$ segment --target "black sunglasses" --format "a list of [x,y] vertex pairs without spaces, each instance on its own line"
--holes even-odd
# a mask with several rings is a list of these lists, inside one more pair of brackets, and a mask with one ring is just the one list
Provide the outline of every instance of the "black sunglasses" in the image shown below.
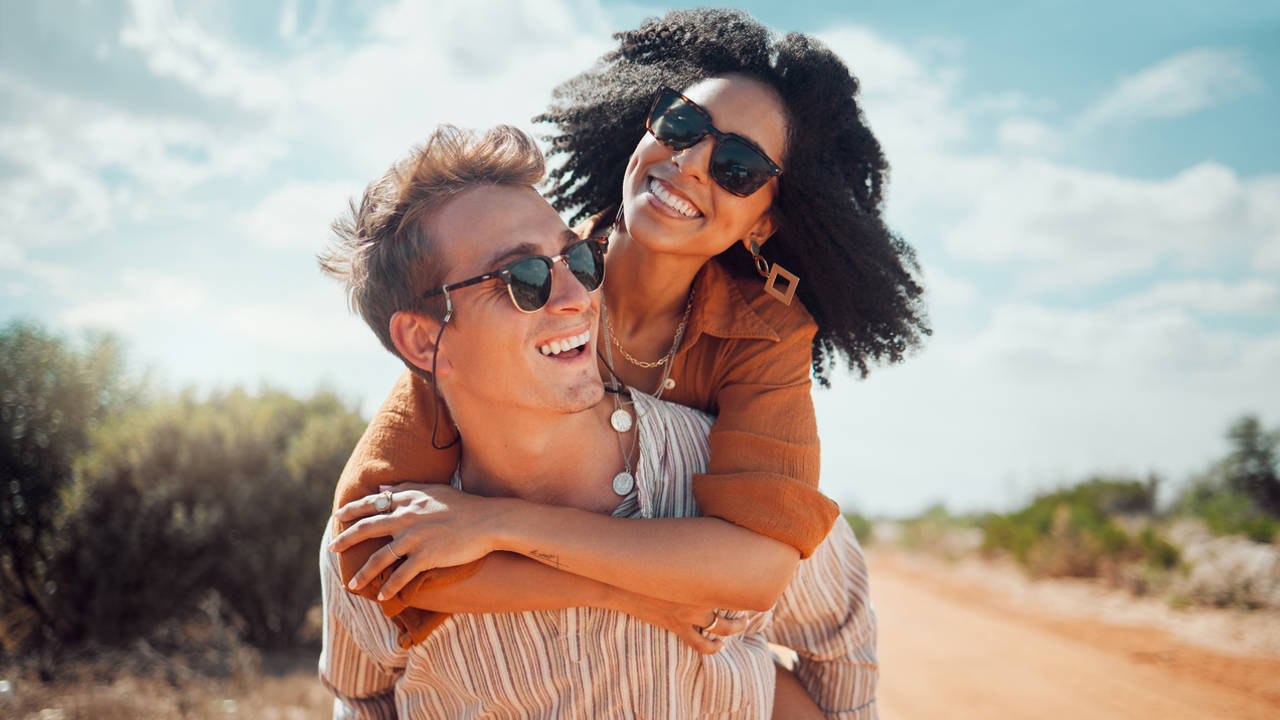
[[729,193],[741,197],[747,197],[766,184],[770,178],[780,175],[783,170],[760,147],[748,139],[737,134],[722,132],[712,124],[711,115],[701,106],[669,87],[662,87],[652,105],[646,123],[646,129],[664,146],[677,151],[692,147],[709,133],[717,139],[711,155],[710,170],[712,178]]
[[555,262],[562,261],[589,292],[599,288],[604,278],[604,256],[607,238],[594,238],[575,242],[565,247],[559,255],[552,257],[541,255],[529,255],[513,261],[492,272],[480,275],[428,291],[423,294],[424,299],[443,293],[452,310],[449,292],[493,279],[499,279],[506,283],[510,297],[517,309],[527,313],[535,312],[543,308],[551,297],[553,268]]

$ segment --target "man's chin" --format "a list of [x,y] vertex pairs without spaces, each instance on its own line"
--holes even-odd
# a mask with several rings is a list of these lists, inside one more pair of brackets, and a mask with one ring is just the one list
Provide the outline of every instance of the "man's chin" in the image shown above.
[[596,379],[590,382],[584,382],[563,386],[554,393],[553,407],[549,406],[548,409],[567,414],[574,414],[588,411],[596,407],[606,400],[603,385]]

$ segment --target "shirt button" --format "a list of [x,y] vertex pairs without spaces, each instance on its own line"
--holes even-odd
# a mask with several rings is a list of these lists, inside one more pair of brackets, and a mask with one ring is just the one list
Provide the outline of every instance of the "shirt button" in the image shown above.
[[663,384],[663,388],[669,390],[674,388],[677,382],[672,378],[669,377],[665,379]]

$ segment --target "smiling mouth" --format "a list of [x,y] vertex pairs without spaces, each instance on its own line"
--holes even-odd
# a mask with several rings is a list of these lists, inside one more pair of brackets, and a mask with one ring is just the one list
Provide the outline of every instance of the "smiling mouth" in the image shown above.
[[651,176],[649,179],[647,189],[660,204],[680,216],[687,218],[696,218],[702,215],[692,204],[668,191],[658,179]]
[[584,353],[590,340],[590,331],[588,330],[577,335],[550,341],[538,347],[543,356],[568,359],[578,357]]

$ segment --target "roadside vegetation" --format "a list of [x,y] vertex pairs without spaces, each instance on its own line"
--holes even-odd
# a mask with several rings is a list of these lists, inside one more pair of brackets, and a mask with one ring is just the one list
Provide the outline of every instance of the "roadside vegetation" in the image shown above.
[[1257,416],[1244,416],[1232,423],[1226,432],[1230,453],[1187,482],[1173,502],[1163,509],[1156,504],[1161,478],[1091,477],[1075,485],[1039,494],[1024,506],[1011,512],[956,516],[937,504],[914,518],[892,523],[860,522],[871,529],[861,537],[953,559],[973,555],[1010,558],[1032,576],[1094,578],[1139,594],[1165,596],[1172,604],[1280,609],[1280,429],[1266,430]]
[[[247,682],[282,657],[303,657],[312,675],[319,644],[315,608],[320,594],[316,558],[336,479],[366,424],[354,409],[327,391],[301,399],[273,389],[167,393],[148,386],[129,369],[119,343],[107,336],[89,336],[76,343],[29,324],[14,323],[0,332],[0,717],[41,709],[26,705],[83,675],[108,688],[118,677],[162,679],[155,687]],[[131,717],[129,708],[160,707],[162,698],[152,691],[88,694],[84,712],[56,717],[114,717],[108,709],[119,705],[122,717]],[[209,712],[225,715],[214,692]],[[173,716],[204,717],[190,707]]]

